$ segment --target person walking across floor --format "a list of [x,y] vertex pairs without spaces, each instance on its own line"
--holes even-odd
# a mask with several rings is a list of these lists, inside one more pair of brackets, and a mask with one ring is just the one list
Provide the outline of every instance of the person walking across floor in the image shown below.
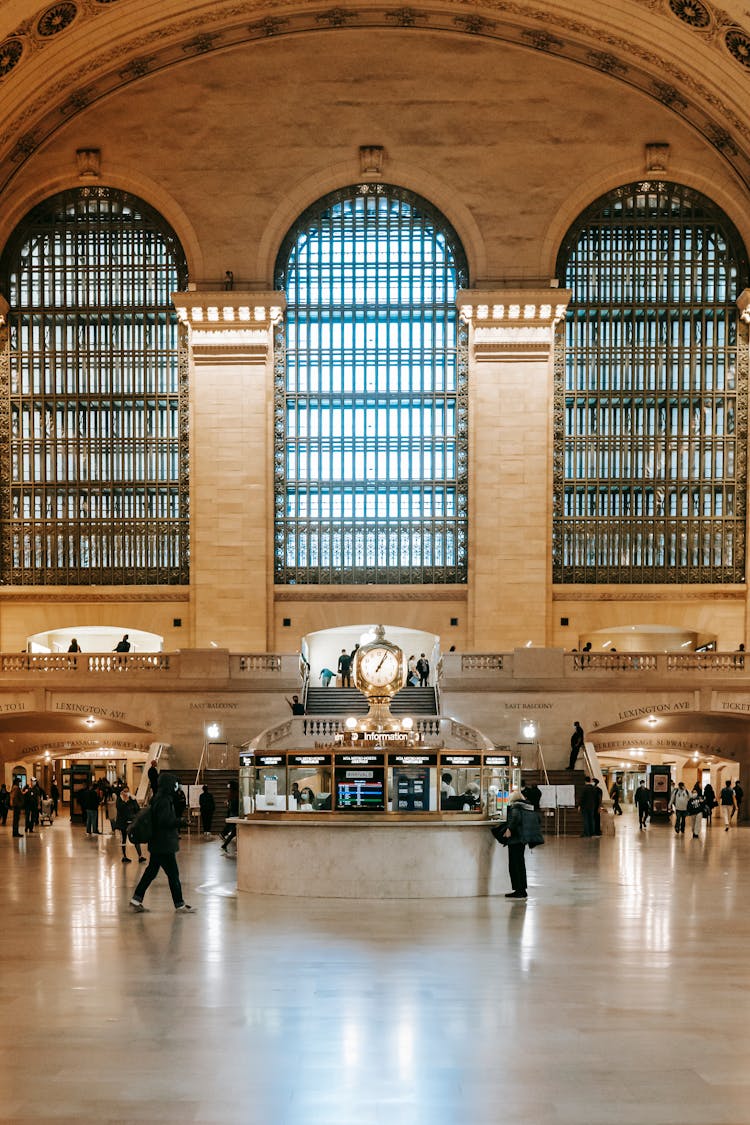
[[195,909],[184,901],[176,855],[179,850],[178,820],[174,804],[174,795],[179,784],[176,776],[164,770],[160,775],[157,792],[150,805],[151,823],[151,835],[148,845],[150,856],[148,863],[130,901],[130,905],[138,912],[146,911],[143,901],[147,889],[162,869],[167,877],[175,911],[182,913],[193,913]]
[[202,830],[205,835],[211,835],[212,829],[212,822],[215,810],[215,800],[212,794],[209,790],[208,785],[204,784],[199,799],[199,807],[201,819]]
[[430,670],[430,665],[425,653],[421,653],[419,659],[416,663],[415,669],[419,679],[419,687],[427,687],[428,685]]
[[740,823],[742,802],[744,795],[744,791],[740,784],[739,780],[738,778],[733,788],[735,798],[737,823]]
[[617,781],[615,781],[610,790],[610,797],[613,803],[613,815],[623,815],[620,803],[620,787]]
[[[115,827],[121,836],[122,863],[128,863],[132,862],[127,855],[127,832],[130,825],[141,810],[135,797],[131,794],[126,784],[116,796],[116,814]],[[140,843],[134,843],[139,862],[143,863],[147,862],[146,857],[143,856]]]
[[639,785],[633,796],[634,803],[638,811],[639,823],[639,829],[642,830],[647,827],[647,822],[650,814],[651,806],[651,795],[645,785],[645,781],[640,781]]
[[673,790],[669,802],[669,807],[675,812],[675,833],[684,835],[690,795],[683,781],[680,781],[676,789]]
[[54,778],[53,779],[50,786],[50,797],[53,803],[53,813],[55,817],[58,815],[58,811],[59,797],[60,795],[58,786]]
[[720,792],[720,796],[719,800],[724,821],[725,827],[725,831],[729,831],[731,819],[736,809],[736,804],[734,792],[732,787],[731,780],[728,779]]
[[85,794],[82,804],[82,808],[85,812],[86,820],[86,834],[91,835],[100,834],[98,826],[98,814],[100,802],[100,796],[98,790],[92,785],[87,784],[84,788]]
[[349,653],[343,648],[338,659],[337,670],[341,677],[341,687],[351,687],[351,658]]
[[570,741],[571,748],[568,766],[568,770],[574,770],[580,751],[584,748],[585,736],[582,728],[580,722],[575,721],[574,728]]
[[229,782],[228,787],[228,793],[225,828],[221,834],[223,842],[220,849],[226,854],[230,842],[236,837],[237,830],[235,823],[229,823],[230,819],[238,817],[239,813],[239,785],[238,781],[234,780]]
[[592,776],[591,782],[595,795],[594,826],[594,835],[598,837],[602,835],[601,822],[601,810],[603,799],[603,795],[598,778]]
[[507,820],[503,842],[507,842],[509,873],[512,891],[504,896],[508,898],[519,899],[527,899],[527,875],[525,861],[525,849],[527,845],[533,847],[544,842],[540,826],[539,816],[531,803],[525,800],[522,792],[515,790],[508,797]]
[[704,817],[707,823],[707,826],[711,826],[713,813],[713,809],[717,807],[718,803],[714,789],[710,782],[707,782],[703,789],[704,805]]
[[37,785],[35,784],[26,787],[24,791],[25,834],[33,834],[34,830],[39,818],[39,794]]
[[705,803],[700,784],[696,783],[693,787],[688,801],[687,814],[691,819],[692,823],[692,838],[698,838],[700,834],[701,823],[704,818]]
[[10,807],[10,794],[5,783],[0,786],[0,821],[4,827],[7,821],[7,818]]

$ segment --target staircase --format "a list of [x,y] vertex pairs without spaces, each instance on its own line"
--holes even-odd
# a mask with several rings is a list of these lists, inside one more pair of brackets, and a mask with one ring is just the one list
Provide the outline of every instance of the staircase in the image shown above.
[[[585,774],[583,770],[577,769],[573,771],[549,769],[546,778],[541,770],[524,770],[522,774],[522,785],[534,782],[540,785],[574,785],[576,807],[559,810],[559,835],[574,836],[580,836],[583,831],[583,820],[578,804],[584,785]],[[543,827],[546,819],[544,809],[542,815],[543,830],[548,833],[549,829]],[[602,815],[606,816],[606,809],[601,809]]]
[[[367,701],[364,695],[356,688],[326,688],[310,687],[307,692],[306,715],[346,716],[353,715],[366,715],[368,708]],[[398,715],[426,715],[433,716],[437,714],[435,692],[434,688],[407,687],[400,690],[393,699],[391,705],[392,713]]]
[[[215,801],[215,809],[212,824],[212,831],[216,833],[223,830],[228,796],[228,782],[238,780],[238,770],[223,769],[221,770],[203,770],[199,783],[207,785]],[[196,775],[194,767],[192,770],[170,770],[182,785],[194,785],[196,781]],[[197,823],[200,831],[200,820],[198,816]]]

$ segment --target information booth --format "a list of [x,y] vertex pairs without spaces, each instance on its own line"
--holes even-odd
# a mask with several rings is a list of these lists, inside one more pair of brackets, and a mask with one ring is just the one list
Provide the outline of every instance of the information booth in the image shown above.
[[506,853],[489,834],[489,822],[503,817],[511,789],[520,785],[520,762],[508,753],[464,752],[408,745],[386,734],[362,748],[346,736],[314,751],[287,749],[270,753],[249,750],[241,752],[238,833],[238,889],[259,893],[316,897],[395,898],[464,897],[506,893],[507,889]]
[[467,897],[503,893],[508,889],[504,852],[491,836],[489,821],[502,816],[512,787],[520,785],[520,764],[477,730],[448,718],[396,716],[390,710],[391,699],[406,684],[408,668],[403,650],[386,638],[384,626],[378,625],[358,647],[351,672],[355,685],[368,699],[369,710],[365,717],[315,716],[295,717],[255,738],[240,755],[240,794],[243,816],[237,819],[238,889],[258,893],[312,897],[397,898]]

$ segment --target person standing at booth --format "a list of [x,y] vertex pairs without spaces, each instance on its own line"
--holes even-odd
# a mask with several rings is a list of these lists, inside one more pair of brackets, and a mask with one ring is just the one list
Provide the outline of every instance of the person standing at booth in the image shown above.
[[527,899],[527,875],[525,861],[525,849],[527,844],[533,847],[544,842],[539,825],[539,817],[532,804],[525,800],[522,791],[514,790],[508,798],[507,824],[504,834],[508,850],[509,873],[512,891],[506,894],[505,898]]

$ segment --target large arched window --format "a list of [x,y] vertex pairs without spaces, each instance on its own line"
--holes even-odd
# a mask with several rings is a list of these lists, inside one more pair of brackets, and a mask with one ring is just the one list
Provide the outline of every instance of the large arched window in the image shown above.
[[0,261],[2,285],[10,305],[7,340],[0,369],[0,396],[7,429],[0,446],[0,581],[7,584],[178,584],[188,582],[187,355],[169,294],[187,285],[184,253],[168,224],[141,200],[105,186],[65,191],[34,207],[15,231]]
[[366,184],[351,187],[326,196],[302,215],[283,243],[277,260],[276,285],[286,291],[287,314],[277,334],[276,396],[275,579],[279,584],[453,583],[466,581],[467,465],[467,382],[465,329],[457,323],[456,289],[467,284],[465,257],[454,230],[426,201],[394,186]]
[[746,497],[747,400],[747,345],[738,340],[736,296],[748,283],[747,254],[734,225],[707,197],[680,185],[652,182],[629,184],[597,200],[581,216],[567,235],[558,260],[558,278],[573,291],[557,368],[554,486],[554,580],[559,583],[731,583],[744,581]]

